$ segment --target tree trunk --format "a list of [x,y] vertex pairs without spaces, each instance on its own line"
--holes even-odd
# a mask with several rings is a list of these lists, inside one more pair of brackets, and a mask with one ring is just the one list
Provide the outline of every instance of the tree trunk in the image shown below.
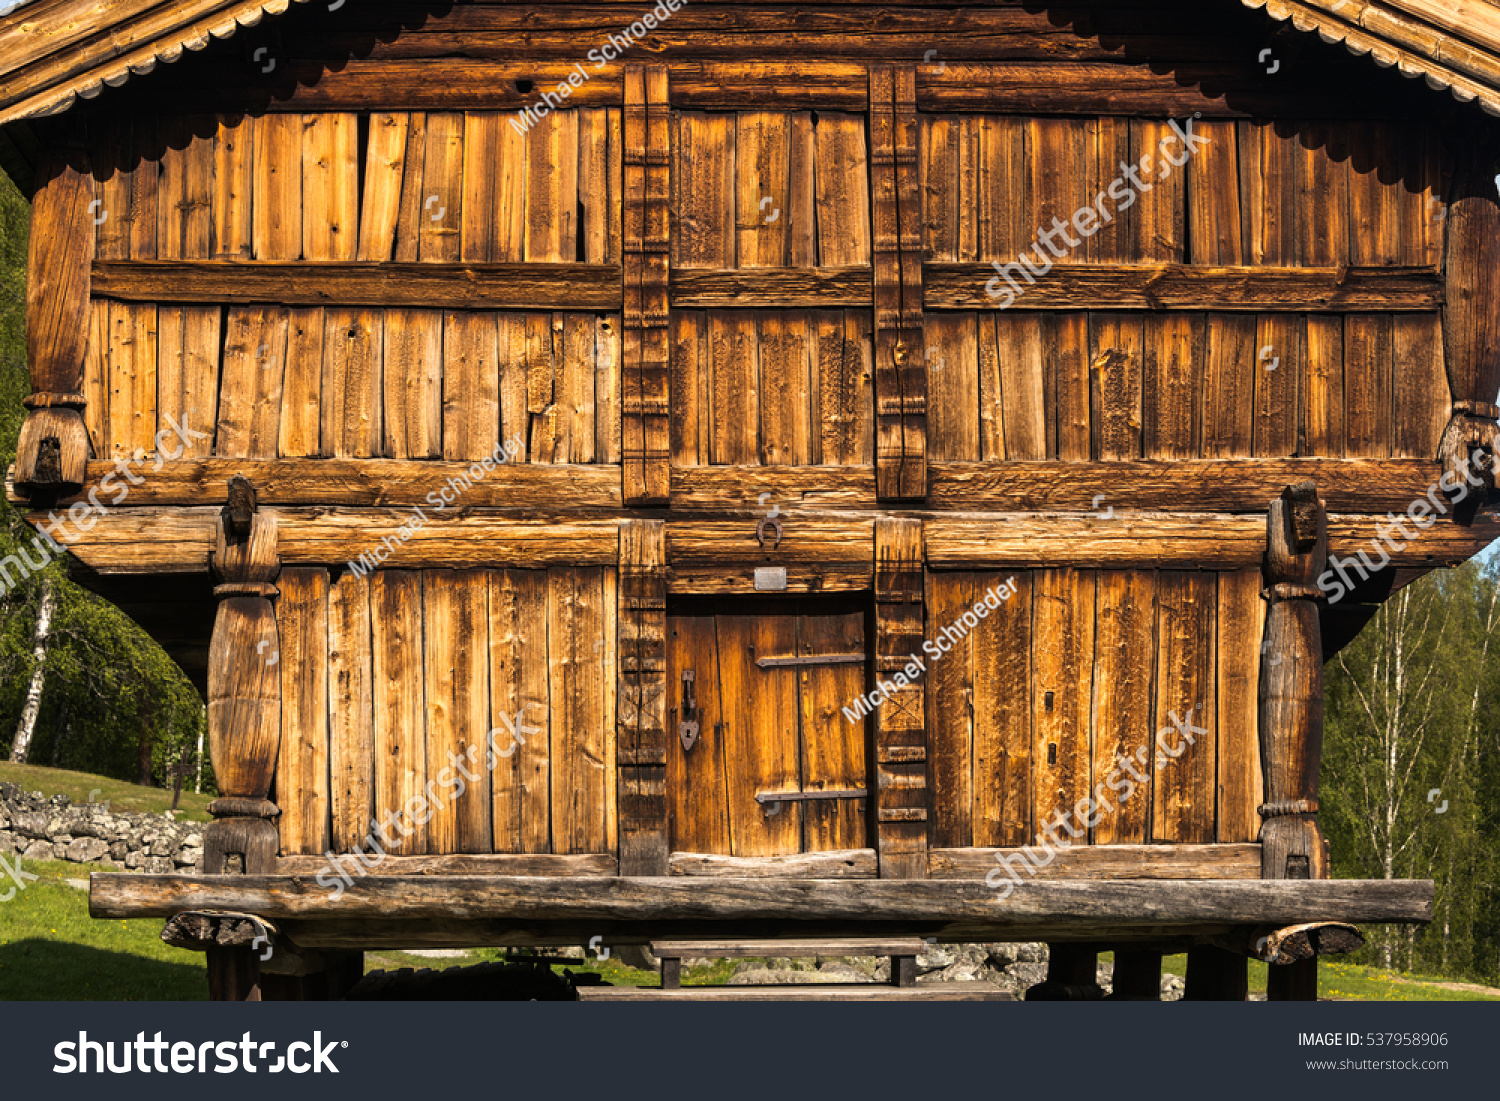
[[45,659],[50,639],[51,623],[54,607],[54,591],[52,578],[44,576],[42,580],[42,596],[35,630],[34,667],[14,742],[11,759],[14,763],[26,763],[39,714],[45,678]]

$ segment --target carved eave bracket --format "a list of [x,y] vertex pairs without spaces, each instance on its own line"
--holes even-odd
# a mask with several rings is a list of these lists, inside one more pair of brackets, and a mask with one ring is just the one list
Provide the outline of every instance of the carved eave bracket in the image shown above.
[[1472,488],[1480,488],[1475,500],[1483,500],[1496,492],[1495,460],[1500,451],[1500,407],[1483,401],[1459,401],[1454,403],[1454,412],[1443,434],[1439,450],[1439,459],[1442,465],[1445,487],[1465,483]]

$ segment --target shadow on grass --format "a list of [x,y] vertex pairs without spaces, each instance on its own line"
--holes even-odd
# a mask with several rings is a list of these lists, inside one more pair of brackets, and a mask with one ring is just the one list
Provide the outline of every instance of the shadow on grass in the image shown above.
[[207,1000],[207,984],[201,955],[195,964],[149,960],[137,955],[47,939],[31,938],[0,945],[0,1000],[142,1001],[149,1000],[198,1001]]

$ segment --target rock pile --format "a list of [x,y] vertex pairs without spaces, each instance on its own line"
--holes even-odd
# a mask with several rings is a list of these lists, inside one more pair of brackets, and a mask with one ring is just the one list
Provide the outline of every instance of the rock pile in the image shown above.
[[74,805],[67,795],[47,797],[39,792],[28,793],[13,783],[0,784],[0,856],[18,855],[22,860],[63,860],[161,874],[191,874],[202,868],[203,823],[176,823],[169,815],[111,811],[107,803]]
[[[930,944],[918,957],[918,984],[983,980],[1011,993],[1018,1000],[1024,999],[1027,990],[1047,978],[1047,946],[1040,943],[990,943],[986,944]],[[738,965],[728,985],[771,985],[807,983],[889,982],[891,961],[883,957],[820,957],[816,959],[748,960]],[[1181,998],[1183,981],[1178,976],[1163,975],[1161,988],[1163,1001]],[[1100,963],[1096,980],[1107,995],[1111,991],[1112,964]]]

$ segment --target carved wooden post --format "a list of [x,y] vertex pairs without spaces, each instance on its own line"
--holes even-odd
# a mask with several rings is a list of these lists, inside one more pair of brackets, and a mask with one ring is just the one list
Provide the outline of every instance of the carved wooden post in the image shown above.
[[[280,810],[268,799],[279,751],[281,718],[279,641],[272,600],[279,593],[274,583],[280,569],[275,518],[256,511],[253,487],[237,476],[230,484],[229,502],[222,515],[213,566],[220,583],[215,588],[218,606],[211,642],[208,679],[208,730],[212,762],[221,796],[208,807],[215,820],[205,831],[204,874],[271,874],[279,846],[274,820]],[[208,951],[210,983],[216,997],[231,1000],[260,1000],[255,955],[247,948],[215,948]]]
[[924,622],[925,554],[921,521],[910,519],[878,519],[875,526],[876,676],[878,684],[894,686],[876,713],[877,721],[874,805],[876,812],[879,873],[882,878],[927,878],[927,770],[924,681],[919,675],[912,684],[896,685],[893,676],[908,669],[914,654],[921,657]]
[[32,392],[23,402],[30,410],[19,435],[15,479],[18,492],[28,497],[61,496],[77,492],[85,482],[89,442],[84,420],[83,372],[90,329],[90,279],[95,250],[94,189],[81,146],[59,145],[47,154],[39,174],[40,185],[34,197],[29,252],[26,325]]
[[1500,448],[1499,409],[1494,403],[1500,390],[1500,195],[1495,178],[1500,166],[1496,143],[1467,130],[1450,144],[1455,163],[1445,221],[1446,276],[1443,321],[1445,363],[1453,398],[1453,415],[1442,437],[1439,457],[1447,473],[1458,479],[1476,448],[1486,452],[1485,469],[1474,476],[1485,480],[1487,491],[1495,488],[1495,473],[1489,465]]
[[[1319,609],[1323,594],[1314,583],[1325,568],[1327,556],[1326,513],[1312,481],[1288,487],[1271,505],[1268,516],[1268,546],[1265,563],[1269,607],[1260,675],[1259,733],[1267,803],[1261,807],[1262,879],[1322,879],[1328,876],[1325,842],[1317,821],[1323,714],[1322,650]],[[1315,992],[1316,959],[1281,966],[1312,971]],[[1308,984],[1304,976],[1286,989],[1305,991]]]
[[877,493],[883,499],[917,499],[926,497],[926,364],[923,311],[920,190],[918,180],[918,126],[915,96],[915,66],[871,66],[870,71],[870,119],[873,246]]
[[620,864],[621,875],[666,875],[668,854],[667,817],[665,800],[667,747],[665,524],[658,520],[631,520],[621,526],[619,558],[619,730],[617,740]]

